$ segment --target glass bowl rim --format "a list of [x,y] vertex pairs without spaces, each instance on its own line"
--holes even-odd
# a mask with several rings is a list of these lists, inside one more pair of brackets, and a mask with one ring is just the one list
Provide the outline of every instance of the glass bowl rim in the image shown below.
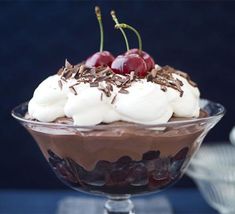
[[102,124],[98,125],[81,126],[70,124],[55,123],[47,122],[34,121],[29,119],[26,119],[20,116],[18,116],[16,112],[19,107],[20,109],[20,107],[28,104],[28,102],[21,103],[21,104],[17,106],[11,111],[11,115],[16,119],[21,122],[30,124],[34,125],[51,127],[64,128],[88,129],[107,129],[128,127],[139,128],[153,128],[166,126],[175,125],[184,125],[197,123],[202,122],[206,122],[210,120],[211,119],[220,119],[224,115],[226,111],[223,105],[220,104],[206,99],[200,99],[200,101],[204,102],[211,103],[217,107],[219,109],[217,113],[213,115],[207,117],[201,118],[193,118],[189,120],[173,121],[162,123],[153,124],[149,125],[136,123],[130,123],[123,125],[118,125],[116,124],[107,126]]

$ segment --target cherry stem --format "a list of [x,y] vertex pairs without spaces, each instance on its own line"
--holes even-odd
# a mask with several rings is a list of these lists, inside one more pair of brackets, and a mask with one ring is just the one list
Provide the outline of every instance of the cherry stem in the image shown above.
[[[125,40],[127,51],[129,51],[129,45],[127,37],[123,29],[120,27],[119,29],[121,32]],[[116,14],[114,10],[112,10],[111,13],[111,15],[116,25],[114,26],[119,25],[119,22],[116,16]]]
[[97,6],[96,5],[95,10],[96,16],[99,24],[100,32],[100,52],[104,51],[103,50],[104,42],[104,33],[102,21],[101,11],[99,7]]
[[115,28],[121,29],[124,28],[132,30],[136,35],[138,39],[139,49],[140,53],[142,50],[142,40],[140,34],[136,29],[131,26],[124,23],[119,23],[121,24],[117,24],[116,23]]

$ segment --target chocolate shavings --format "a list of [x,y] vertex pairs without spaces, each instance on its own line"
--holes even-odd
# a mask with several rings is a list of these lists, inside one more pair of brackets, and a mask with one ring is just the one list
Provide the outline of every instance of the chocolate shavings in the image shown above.
[[116,100],[117,94],[113,97],[113,98],[111,102],[111,104],[114,104]]
[[70,86],[69,88],[71,92],[75,95],[77,95],[77,92],[73,86]]
[[129,91],[122,88],[123,89],[121,89],[117,92],[124,94],[128,94],[129,92]]
[[61,80],[59,80],[58,83],[60,89],[62,90],[63,85]]
[[161,86],[161,90],[165,92],[167,91],[167,87],[169,87],[179,91],[181,98],[183,95],[183,91],[181,87],[183,86],[183,82],[180,80],[176,78],[176,79],[174,78],[173,73],[177,73],[178,72],[171,67],[169,66],[165,66],[160,69],[152,69],[152,70],[147,77],[147,81],[153,82],[158,84]]
[[[57,74],[61,77],[58,83],[61,90],[63,86],[62,81],[67,82],[67,80],[72,78],[76,80],[76,82],[74,85],[70,86],[70,90],[77,96],[77,93],[73,86],[77,85],[81,83],[89,83],[91,87],[97,87],[101,92],[101,101],[103,98],[103,93],[108,97],[112,96],[113,88],[115,86],[120,89],[117,93],[128,94],[129,90],[125,90],[131,86],[132,82],[140,80],[140,78],[136,75],[134,71],[127,75],[126,76],[118,74],[115,74],[109,66],[100,66],[96,68],[91,68],[87,67],[82,63],[72,66],[66,59],[65,66],[59,69]],[[182,91],[183,82],[172,75],[176,74],[185,78],[193,87],[197,87],[197,84],[191,80],[188,74],[184,72],[176,70],[169,66],[164,66],[164,67],[152,69],[149,73],[146,78],[148,82],[152,82],[160,85],[162,91],[167,91],[168,87],[178,91],[181,97],[184,94],[183,89]],[[114,96],[111,103],[115,103],[116,96]]]

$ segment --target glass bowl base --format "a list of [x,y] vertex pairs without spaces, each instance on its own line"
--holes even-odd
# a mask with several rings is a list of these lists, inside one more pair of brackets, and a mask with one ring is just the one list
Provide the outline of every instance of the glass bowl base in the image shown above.
[[[59,202],[58,207],[57,214],[85,214],[83,213],[95,214],[99,213],[103,214],[104,212],[104,207],[105,199],[93,198],[89,197],[89,198],[74,197],[70,196],[72,197],[67,197],[63,199]],[[173,212],[171,205],[169,201],[166,197],[162,196],[156,196],[158,197],[154,197],[143,199],[141,198],[133,199],[134,207],[134,213],[141,214],[147,214],[145,213],[152,214],[172,214]],[[108,214],[110,212],[106,212],[105,214],[107,213]]]

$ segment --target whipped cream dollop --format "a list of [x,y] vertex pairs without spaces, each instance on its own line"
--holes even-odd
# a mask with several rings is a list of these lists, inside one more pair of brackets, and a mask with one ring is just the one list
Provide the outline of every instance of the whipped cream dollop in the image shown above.
[[[103,80],[93,83],[86,81],[79,81],[79,78],[75,78],[76,73],[72,73],[65,78],[58,74],[49,77],[40,84],[35,91],[32,98],[29,103],[28,108],[28,112],[31,117],[43,122],[52,122],[60,117],[68,117],[73,119],[74,125],[86,126],[91,125],[96,125],[102,123],[111,123],[117,121],[124,121],[150,125],[154,124],[167,122],[173,115],[176,117],[198,117],[200,112],[199,101],[200,93],[198,89],[184,72],[171,72],[171,77],[165,85],[157,79],[156,81],[150,81],[151,78],[137,78],[133,81],[129,81],[128,87],[122,88],[117,84],[111,84],[107,81]],[[172,79],[177,81],[175,87],[170,87]],[[156,65],[156,71],[162,68]]]
[[30,116],[40,121],[45,122],[50,122],[55,120],[56,118],[65,116],[64,115],[64,108],[68,98],[67,99],[67,94],[64,90],[60,90],[58,86],[58,82],[60,78],[58,75],[53,75],[44,80],[36,89],[34,92],[33,97],[29,102],[28,107],[28,112]]

